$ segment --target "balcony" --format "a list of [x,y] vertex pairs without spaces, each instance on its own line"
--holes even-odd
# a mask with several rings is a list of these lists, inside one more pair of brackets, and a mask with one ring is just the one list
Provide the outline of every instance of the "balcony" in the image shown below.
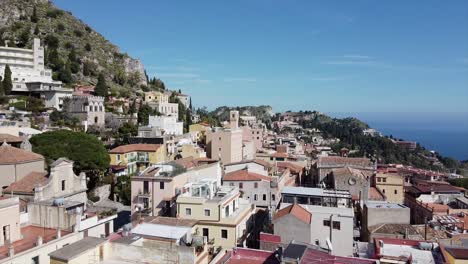
[[137,162],[148,163],[149,161],[149,157],[145,156],[140,156],[137,158]]
[[138,197],[145,198],[149,198],[151,196],[151,192],[148,190],[139,190],[138,194],[137,195]]

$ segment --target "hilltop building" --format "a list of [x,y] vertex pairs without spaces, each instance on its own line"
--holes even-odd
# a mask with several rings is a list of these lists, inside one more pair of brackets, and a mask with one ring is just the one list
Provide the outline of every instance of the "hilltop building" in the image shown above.
[[74,95],[64,99],[64,104],[63,108],[65,112],[67,112],[76,117],[80,120],[85,128],[92,125],[96,126],[103,127],[105,123],[105,112],[104,99],[103,97],[88,95]]
[[12,92],[19,93],[35,94],[45,100],[45,107],[53,107],[60,110],[63,105],[63,99],[71,95],[73,91],[62,87],[62,82],[52,80],[52,72],[50,69],[46,69],[44,63],[44,49],[40,42],[40,39],[36,38],[33,41],[32,49],[27,49],[4,46],[0,46],[0,75],[3,79],[4,69],[8,64],[12,72],[13,87]]

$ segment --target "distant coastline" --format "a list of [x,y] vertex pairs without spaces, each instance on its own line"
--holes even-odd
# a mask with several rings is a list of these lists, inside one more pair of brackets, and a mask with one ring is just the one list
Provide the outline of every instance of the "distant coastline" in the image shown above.
[[407,140],[416,141],[427,149],[436,151],[443,155],[455,158],[461,160],[468,160],[468,113],[328,113],[334,117],[355,117],[369,124],[369,126],[378,130],[385,135],[391,135],[396,138],[401,138]]

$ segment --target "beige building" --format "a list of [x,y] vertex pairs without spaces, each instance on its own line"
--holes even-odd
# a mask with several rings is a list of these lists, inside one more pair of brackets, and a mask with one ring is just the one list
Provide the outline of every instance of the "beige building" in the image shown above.
[[105,122],[105,114],[104,97],[87,95],[74,95],[71,97],[67,97],[64,101],[64,105],[63,107],[65,111],[76,117],[81,121],[83,126],[87,129],[88,126],[104,126]]
[[169,100],[170,94],[156,91],[151,91],[153,92],[146,92],[145,95],[145,101],[151,108],[155,109],[160,113],[166,116],[174,116],[178,117],[178,104],[176,103],[169,103]]
[[54,251],[49,254],[50,258],[50,264],[76,264],[89,263],[98,264],[109,258],[111,251],[110,244],[108,240],[102,238],[92,237],[85,237],[83,239]]
[[0,186],[5,188],[14,182],[22,179],[26,176],[32,173],[37,172],[44,172],[45,165],[43,156],[32,152],[11,146],[4,142],[0,147]]
[[209,260],[209,256],[207,244],[199,231],[196,220],[181,219],[170,217],[146,217],[141,221],[128,233],[123,233],[121,237],[112,241],[111,245],[112,257],[104,264],[125,263],[159,263],[163,264],[176,263],[188,263],[207,264]]
[[385,196],[387,201],[389,202],[402,204],[404,201],[404,177],[398,174],[394,173],[377,173],[375,180],[375,185]]
[[28,263],[49,263],[50,259],[48,254],[66,245],[77,241],[83,238],[83,233],[69,231],[52,228],[48,228],[32,225],[23,219],[23,214],[20,215],[19,197],[14,197],[8,198],[2,197],[0,200],[0,226],[3,228],[0,236],[0,263],[5,264]]
[[239,115],[238,111],[230,111],[230,128],[216,128],[207,131],[206,140],[207,150],[207,154],[209,158],[215,159],[219,159],[225,164],[242,161],[243,153],[242,129],[238,128]]
[[183,187],[187,182],[197,180],[201,178],[209,178],[221,182],[221,176],[222,172],[219,162],[203,159],[185,158],[168,163],[155,165],[148,168],[144,171],[136,176],[132,177],[131,189],[132,213],[136,216],[145,215],[156,216],[160,215],[167,216],[172,216],[176,215],[176,208],[175,201],[178,195],[182,193]]
[[223,249],[229,249],[238,245],[244,245],[251,229],[255,207],[247,201],[241,198],[237,187],[225,186],[219,186],[217,181],[208,179],[195,182],[191,182],[185,186],[182,194],[177,197],[178,218],[198,220],[197,226],[201,233],[214,248],[220,247]]

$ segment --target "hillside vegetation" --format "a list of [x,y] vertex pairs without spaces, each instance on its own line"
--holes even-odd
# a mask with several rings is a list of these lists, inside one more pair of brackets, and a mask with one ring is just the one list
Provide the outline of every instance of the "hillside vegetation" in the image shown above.
[[54,70],[54,79],[64,82],[66,87],[76,83],[81,84],[96,84],[98,75],[102,73],[106,77],[112,93],[125,95],[146,88],[147,82],[147,77],[141,62],[120,51],[118,47],[111,43],[88,25],[76,18],[71,13],[59,9],[50,2],[43,0],[1,0],[0,5],[0,42],[2,46],[7,41],[9,46],[24,48],[31,48],[33,38],[40,38],[45,46],[45,60],[46,66]]

